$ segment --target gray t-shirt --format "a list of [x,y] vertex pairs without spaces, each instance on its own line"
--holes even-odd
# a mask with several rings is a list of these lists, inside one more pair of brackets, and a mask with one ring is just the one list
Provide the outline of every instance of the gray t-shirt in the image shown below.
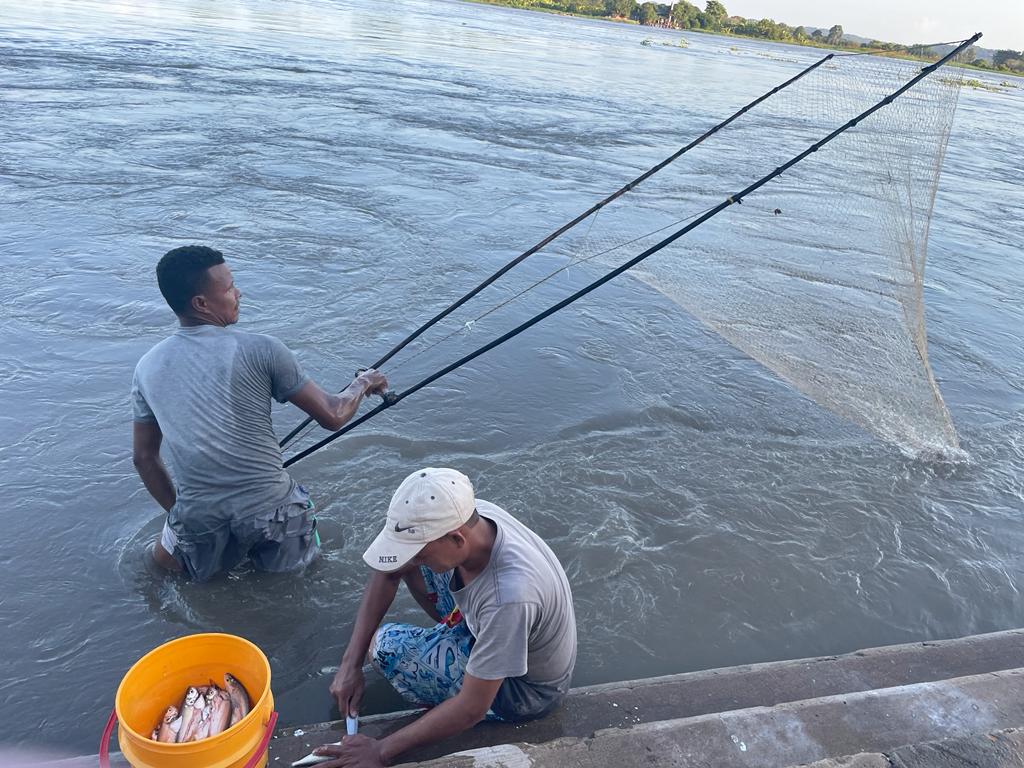
[[217,523],[278,508],[295,493],[294,482],[283,469],[281,453],[271,423],[270,400],[286,401],[308,381],[293,353],[276,338],[212,325],[179,328],[174,334],[156,345],[142,357],[136,368],[131,393],[134,420],[157,422],[164,436],[163,450],[170,464],[177,491],[173,517],[187,528],[200,531]]
[[466,669],[467,673],[482,679],[504,681],[492,705],[494,712],[505,719],[520,720],[543,716],[553,709],[568,691],[577,651],[576,625],[571,592],[565,572],[554,553],[540,537],[512,516],[492,503],[477,499],[477,511],[482,517],[493,521],[497,529],[489,563],[473,581],[452,593],[475,640]]

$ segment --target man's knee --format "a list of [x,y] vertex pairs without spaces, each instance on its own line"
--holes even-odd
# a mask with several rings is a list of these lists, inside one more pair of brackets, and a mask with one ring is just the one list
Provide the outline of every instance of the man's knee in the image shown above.
[[375,667],[376,669],[375,658],[378,645],[378,638],[381,628],[379,627],[373,634],[365,658],[365,662]]

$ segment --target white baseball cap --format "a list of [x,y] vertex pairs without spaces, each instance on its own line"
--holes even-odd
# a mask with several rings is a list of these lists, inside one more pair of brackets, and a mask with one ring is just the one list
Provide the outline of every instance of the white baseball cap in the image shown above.
[[363,555],[364,561],[374,569],[385,572],[394,571],[404,566],[427,544],[440,538],[464,525],[472,515],[476,505],[474,491],[470,480],[462,473],[450,468],[424,468],[409,475],[397,489],[391,500],[384,528]]

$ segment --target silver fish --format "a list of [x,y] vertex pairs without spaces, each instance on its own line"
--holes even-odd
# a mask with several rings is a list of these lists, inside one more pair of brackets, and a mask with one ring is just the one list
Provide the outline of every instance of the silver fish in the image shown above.
[[213,707],[217,697],[217,687],[212,685],[207,687],[207,693],[200,700],[202,707],[200,722],[193,740],[197,741],[208,738],[211,734]]
[[177,741],[177,735],[173,729],[172,724],[178,717],[178,709],[174,706],[169,706],[166,711],[161,722],[158,726],[158,740],[167,743],[172,743]]
[[195,732],[193,740],[198,741],[208,738],[210,734],[211,720],[211,710],[209,706],[205,706],[201,714],[199,720],[199,724]]
[[[311,753],[305,757],[291,763],[292,768],[303,768],[325,762],[334,758]],[[358,733],[359,723],[358,717],[346,716],[346,729],[347,735],[354,735]],[[330,746],[339,746],[343,743],[339,741],[328,745]]]
[[198,690],[194,687],[189,687],[186,693],[181,708],[181,714],[179,726],[176,733],[176,740],[178,743],[188,740],[183,737],[192,728],[191,724],[195,714],[194,709],[194,704],[198,700],[199,696]]
[[204,704],[202,712],[200,725],[196,735],[195,740],[199,740],[207,738],[212,735],[213,717],[214,707],[218,697],[219,689],[214,685],[209,685],[207,693],[204,698]]
[[229,726],[232,709],[231,700],[229,695],[226,691],[219,690],[212,705],[210,735],[216,735],[222,732]]
[[225,688],[230,698],[232,706],[232,710],[230,718],[230,725],[233,725],[240,721],[247,715],[251,708],[251,701],[244,687],[236,678],[229,673],[225,673],[224,677],[225,683]]
[[185,701],[182,724],[178,734],[178,743],[192,741],[200,724],[202,712],[205,705],[205,699],[200,696],[196,688],[190,688]]

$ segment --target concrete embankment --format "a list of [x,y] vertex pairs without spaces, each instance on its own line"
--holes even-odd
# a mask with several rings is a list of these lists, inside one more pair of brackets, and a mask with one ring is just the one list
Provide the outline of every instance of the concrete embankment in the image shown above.
[[[809,764],[817,768],[847,768],[987,766],[1024,766],[1024,697],[1024,695],[1024,629],[955,639],[875,648],[843,655],[726,668],[574,689],[558,714],[527,725],[485,724],[439,745],[404,757],[433,768],[444,766],[571,768],[590,766],[675,766],[679,768],[775,768]],[[271,744],[270,766],[288,765],[320,744],[336,741],[344,730],[336,722],[280,729]],[[417,715],[407,712],[363,718],[362,732],[378,737],[403,726]]]
[[[1024,726],[1024,629],[957,639],[874,648],[843,655],[735,667],[575,689],[557,715],[524,725],[484,724],[437,747],[407,756],[411,760],[428,760],[460,751],[464,754],[432,761],[426,765],[525,766],[717,766],[762,766],[774,768],[866,753],[887,754],[908,745],[981,737],[976,753],[994,732]],[[273,743],[273,756],[285,764],[308,752],[312,746],[340,738],[337,723],[302,728],[302,737],[293,736],[295,729],[283,729]],[[405,724],[411,716],[400,714],[368,719],[362,730],[379,736]],[[1002,743],[1020,737],[1004,735]]]

